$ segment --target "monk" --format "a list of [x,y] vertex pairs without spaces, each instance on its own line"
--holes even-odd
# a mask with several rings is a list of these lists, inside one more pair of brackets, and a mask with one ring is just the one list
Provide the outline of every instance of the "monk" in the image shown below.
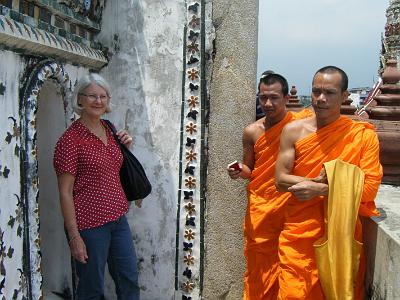
[[[290,191],[291,195],[287,202],[284,225],[279,241],[279,256],[281,264],[281,272],[279,276],[279,288],[278,299],[308,299],[312,300],[325,299],[321,286],[317,269],[313,245],[324,233],[324,204],[327,200],[329,188],[323,166],[325,162],[337,159],[356,166],[364,173],[364,183],[358,215],[368,217],[378,215],[374,201],[382,176],[382,168],[379,161],[379,143],[373,126],[368,123],[354,121],[340,114],[340,104],[348,98],[347,86],[348,78],[344,71],[334,66],[327,66],[317,71],[314,76],[312,86],[312,105],[315,112],[315,116],[290,123],[283,129],[280,144],[280,149],[276,166],[276,186],[281,191]],[[364,299],[363,283],[365,270],[364,257],[362,252],[353,299]],[[361,243],[362,237],[361,224],[358,216],[355,228],[354,238]]]
[[286,104],[289,98],[287,80],[279,74],[268,72],[261,77],[259,84],[259,102],[265,116],[245,128],[243,135],[243,162],[239,163],[240,171],[228,166],[228,173],[232,179],[242,178],[251,180],[248,186],[248,201],[244,227],[245,245],[245,254],[247,261],[247,268],[244,281],[245,285],[244,298],[256,300],[267,299],[276,299],[278,290],[279,261],[278,254],[278,238],[282,229],[284,205],[291,193],[280,193],[275,189],[274,169],[278,151],[280,135],[283,126],[295,119],[312,115],[311,111],[307,110],[299,113],[286,112]]

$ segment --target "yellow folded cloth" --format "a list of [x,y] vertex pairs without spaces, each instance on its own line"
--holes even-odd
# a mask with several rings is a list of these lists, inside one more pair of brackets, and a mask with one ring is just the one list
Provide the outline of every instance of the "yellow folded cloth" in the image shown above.
[[327,300],[349,300],[354,299],[354,289],[358,271],[362,244],[354,239],[355,227],[363,189],[364,179],[364,174],[362,170],[356,166],[339,160],[333,160],[324,164],[328,180],[329,190],[328,200],[325,204],[325,232],[323,237],[314,244],[320,282],[325,296]]

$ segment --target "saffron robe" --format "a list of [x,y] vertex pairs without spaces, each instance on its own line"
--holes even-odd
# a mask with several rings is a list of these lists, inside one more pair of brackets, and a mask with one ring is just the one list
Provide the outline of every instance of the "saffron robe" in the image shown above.
[[[338,120],[298,141],[295,145],[295,161],[293,171],[294,175],[311,178],[318,176],[323,164],[334,159],[338,159],[359,167],[365,174],[363,190],[359,211],[359,215],[370,217],[378,215],[374,201],[382,176],[382,168],[379,161],[379,142],[372,124],[361,122],[356,122],[342,115]],[[301,202],[292,195],[287,202],[285,213],[285,223],[279,241],[279,255],[281,263],[281,271],[279,277],[280,288],[278,298],[284,300],[297,299],[307,299],[314,300],[325,299],[319,280],[313,244],[324,235],[324,202],[328,197],[316,197],[310,200]],[[355,293],[357,299],[363,299],[363,283],[365,271],[365,264],[362,252]],[[358,241],[362,241],[361,221],[357,219],[354,237]]]
[[277,157],[279,148],[281,131],[285,125],[293,120],[308,117],[314,114],[308,109],[295,113],[289,111],[281,121],[270,128],[257,140],[254,146],[255,160],[255,164],[251,176],[251,180],[247,187],[248,191],[248,199],[247,208],[244,225],[245,247],[245,254],[247,262],[247,268],[244,280],[244,299],[258,300],[265,299],[276,299],[278,290],[279,261],[278,252],[278,245],[279,235],[283,227],[283,216],[284,206],[290,194],[278,192],[275,187],[275,164]]

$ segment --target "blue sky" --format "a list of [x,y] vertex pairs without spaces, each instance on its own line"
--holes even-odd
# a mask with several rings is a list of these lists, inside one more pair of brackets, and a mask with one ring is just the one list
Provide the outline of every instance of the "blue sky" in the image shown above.
[[288,79],[289,85],[296,85],[299,95],[310,95],[312,77],[316,70],[326,65],[335,65],[343,69],[349,75],[349,88],[365,86],[372,86],[377,79],[381,46],[381,34],[383,34],[386,21],[386,10],[389,4],[389,0],[283,0],[279,1],[261,0],[259,1],[258,76],[265,70],[270,69],[282,74]]

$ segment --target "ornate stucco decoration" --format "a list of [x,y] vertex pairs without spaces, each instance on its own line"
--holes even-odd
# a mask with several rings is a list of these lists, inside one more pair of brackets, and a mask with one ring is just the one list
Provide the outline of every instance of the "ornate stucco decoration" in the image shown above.
[[59,63],[52,60],[45,60],[35,65],[32,69],[26,71],[20,98],[21,134],[21,176],[23,179],[21,185],[21,200],[23,207],[23,214],[25,227],[23,232],[24,246],[24,268],[23,273],[25,274],[27,283],[27,299],[41,299],[42,293],[41,289],[42,283],[40,246],[39,227],[38,184],[39,186],[37,169],[38,165],[37,157],[36,132],[36,113],[38,105],[38,96],[43,85],[48,80],[52,80],[56,82],[60,88],[62,98],[64,99],[64,105],[67,117],[70,107],[66,102],[67,97],[69,80],[68,74],[64,71],[64,67]]
[[58,57],[65,61],[65,60],[95,69],[99,69],[104,66],[107,62],[105,55],[99,50],[97,50],[85,45],[77,43],[57,35],[16,21],[6,16],[0,16],[0,44],[13,49],[19,49],[24,51],[30,53],[53,57]]
[[400,1],[394,0],[389,2],[390,4],[386,11],[387,22],[385,28],[384,36],[382,36],[382,46],[380,64],[381,62],[379,73],[382,73],[385,66],[385,62],[390,59],[396,59],[398,62],[400,59]]

